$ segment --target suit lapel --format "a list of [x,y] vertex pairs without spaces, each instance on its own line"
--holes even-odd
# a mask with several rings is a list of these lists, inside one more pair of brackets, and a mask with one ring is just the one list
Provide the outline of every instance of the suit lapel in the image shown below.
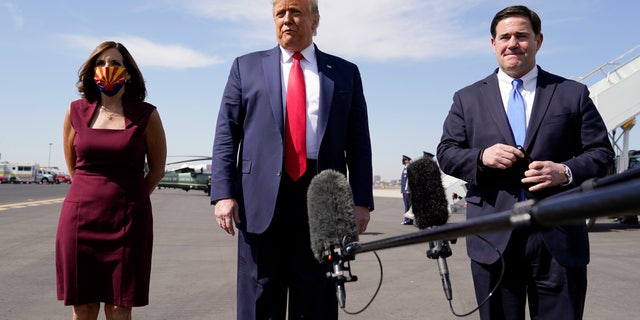
[[284,118],[282,92],[281,69],[280,57],[281,53],[279,48],[278,46],[266,52],[262,59],[262,66],[270,102],[273,114],[281,135],[284,136]]
[[485,101],[483,105],[487,106],[486,112],[488,112],[494,120],[500,133],[511,145],[515,145],[515,142],[508,119],[505,112],[505,107],[503,103],[499,88],[497,77],[497,68],[495,73],[484,79],[484,84],[490,89],[486,90],[481,90],[481,92],[490,92],[483,97]]
[[319,109],[317,134],[320,139],[323,137],[327,127],[332,104],[334,89],[334,80],[335,72],[331,63],[330,57],[319,50],[315,47],[316,58],[318,66],[318,72],[320,88],[319,105]]
[[524,144],[525,150],[531,144],[539,129],[543,119],[549,108],[552,97],[556,87],[556,84],[550,80],[549,74],[540,68],[539,67],[537,80],[535,97],[532,108],[532,111],[527,128],[526,136]]

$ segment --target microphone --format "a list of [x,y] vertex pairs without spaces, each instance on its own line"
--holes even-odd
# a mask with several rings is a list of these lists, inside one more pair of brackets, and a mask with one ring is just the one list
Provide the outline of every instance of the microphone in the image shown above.
[[345,282],[357,281],[357,277],[351,274],[349,261],[353,260],[353,256],[345,254],[345,249],[348,244],[358,241],[358,234],[355,220],[354,203],[350,186],[345,175],[337,171],[329,169],[321,172],[312,179],[307,192],[307,205],[311,248],[316,259],[321,263],[327,263],[331,265],[331,271],[326,274],[336,282],[336,296],[341,309],[345,306],[346,295],[344,287]]
[[[446,224],[449,217],[448,207],[448,203],[442,183],[441,173],[437,164],[434,160],[426,158],[422,158],[411,163],[407,167],[407,176],[409,187],[411,191],[411,204],[414,215],[415,222],[419,229],[431,228],[437,226]],[[437,259],[439,272],[441,277],[443,288],[446,297],[449,302],[452,298],[452,291],[446,257],[451,256],[452,252],[448,240],[429,241],[429,248],[426,253],[427,257],[431,259]],[[455,239],[451,242],[455,243]]]
[[446,224],[449,217],[448,204],[442,182],[440,169],[435,161],[426,158],[422,158],[409,164],[407,168],[407,176],[409,187],[411,191],[411,204],[415,222],[419,229],[423,229],[434,226]]

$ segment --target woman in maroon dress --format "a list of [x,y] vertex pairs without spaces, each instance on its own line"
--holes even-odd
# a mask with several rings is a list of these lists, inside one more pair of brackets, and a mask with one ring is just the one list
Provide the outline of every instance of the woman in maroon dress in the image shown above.
[[[146,89],[143,77],[131,55],[122,44],[109,41],[99,44],[79,71],[78,90],[82,98],[72,102],[66,114],[63,126],[63,140],[66,163],[73,181],[62,207],[57,230],[56,245],[57,297],[67,305],[72,305],[73,319],[97,319],[101,303],[105,304],[106,319],[131,319],[131,307],[148,305],[153,232],[150,195],[164,174],[166,155],[166,140],[159,114],[154,106],[145,102]],[[145,158],[149,169],[145,175]]]

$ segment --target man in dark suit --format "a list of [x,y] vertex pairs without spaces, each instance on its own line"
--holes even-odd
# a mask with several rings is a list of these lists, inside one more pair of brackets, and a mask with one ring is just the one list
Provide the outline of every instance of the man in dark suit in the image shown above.
[[[491,24],[491,41],[499,66],[497,70],[486,78],[460,90],[454,94],[452,107],[444,123],[442,137],[437,150],[438,162],[445,173],[467,181],[467,219],[471,219],[511,209],[515,203],[526,198],[542,198],[580,184],[587,179],[605,175],[613,160],[613,151],[602,119],[590,98],[588,90],[584,85],[546,72],[536,65],[535,57],[543,41],[540,19],[536,13],[523,6],[513,6],[504,9],[496,14]],[[473,236],[467,238],[467,247],[478,304],[490,295],[491,290],[497,286],[488,303],[480,308],[481,319],[525,319],[525,303],[529,304],[530,317],[538,319],[582,319],[587,283],[586,266],[589,261],[589,247],[586,226],[582,223],[532,231],[508,231],[484,234],[487,242]],[[504,279],[498,283],[502,267],[495,247],[502,252],[505,260]],[[519,123],[514,120],[512,106],[522,105]]]
[[[274,0],[273,10],[278,46],[272,49],[248,54],[235,59],[224,92],[218,117],[213,148],[211,199],[218,225],[231,235],[235,234],[234,223],[238,230],[237,319],[284,319],[287,312],[290,319],[338,319],[335,287],[326,277],[327,266],[316,262],[310,247],[306,194],[310,182],[314,175],[325,169],[335,169],[347,175],[353,192],[357,227],[360,234],[365,231],[373,205],[371,150],[367,111],[360,74],[356,65],[318,50],[312,40],[319,23],[318,0]],[[295,74],[303,74],[302,89],[302,125],[296,126],[293,114],[300,97],[290,97],[288,93],[300,88],[300,79],[295,80]],[[288,160],[294,149],[296,153],[294,162]],[[295,139],[302,130],[302,142]],[[296,71],[298,64],[303,71]]]
[[[407,167],[412,159],[404,154],[402,158],[403,169],[401,175],[400,183],[401,191],[402,196],[404,205],[404,212],[407,213],[411,206],[411,196],[409,187],[408,183],[407,172]],[[401,224],[404,225],[413,225],[413,220],[405,215]]]

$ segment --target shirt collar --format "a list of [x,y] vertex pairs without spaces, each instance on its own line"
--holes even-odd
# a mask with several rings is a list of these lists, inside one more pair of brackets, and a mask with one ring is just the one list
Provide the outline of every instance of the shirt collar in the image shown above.
[[[536,83],[537,82],[538,70],[537,66],[520,78],[523,82],[523,89],[529,91],[535,91]],[[513,78],[506,74],[502,69],[498,69],[498,79],[501,83],[506,84],[510,87],[512,82],[515,78]]]
[[[312,64],[316,62],[315,49],[315,45],[314,47],[313,43],[307,47],[301,51],[300,51],[303,56],[305,60]],[[286,63],[290,63],[293,55],[296,52],[288,50],[287,50],[279,46],[280,49],[282,54],[281,56],[282,58],[282,62]]]

